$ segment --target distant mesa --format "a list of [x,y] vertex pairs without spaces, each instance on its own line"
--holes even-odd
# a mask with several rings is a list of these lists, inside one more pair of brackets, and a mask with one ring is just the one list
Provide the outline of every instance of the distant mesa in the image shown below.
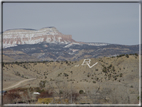
[[45,27],[41,29],[37,30],[33,29],[19,28],[21,29],[10,29],[4,32],[3,35],[3,48],[11,47],[16,46],[19,44],[35,44],[43,42],[52,43],[58,43],[67,44],[72,42],[76,42],[76,41],[72,39],[72,35],[67,35],[63,34],[56,29],[55,27],[51,26],[49,27]]

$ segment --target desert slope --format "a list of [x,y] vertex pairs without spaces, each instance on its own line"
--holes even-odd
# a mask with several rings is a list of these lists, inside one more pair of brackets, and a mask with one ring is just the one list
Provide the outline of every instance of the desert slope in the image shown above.
[[[40,87],[39,84],[41,81],[45,81],[45,86],[42,88],[47,89],[52,88],[57,91],[61,90],[63,91],[68,90],[72,90],[79,93],[80,89],[84,91],[86,97],[82,97],[79,101],[83,101],[84,102],[83,98],[84,98],[91,99],[87,102],[90,103],[96,103],[96,102],[112,104],[133,104],[138,103],[138,99],[139,93],[138,89],[139,85],[139,56],[135,55],[130,55],[126,56],[110,57],[96,58],[92,58],[91,61],[90,66],[97,62],[99,63],[90,69],[87,65],[82,65],[83,61],[84,60],[76,61],[67,61],[45,62],[38,62],[16,63],[6,64],[5,62],[3,69],[3,81],[4,87],[8,87],[5,85],[8,83],[14,84],[15,81],[19,81],[23,79],[30,78],[37,78],[33,81],[31,81],[27,84],[22,85],[19,87]],[[93,96],[97,96],[95,95],[99,96],[94,98]],[[17,80],[12,79],[14,78],[17,79]]]

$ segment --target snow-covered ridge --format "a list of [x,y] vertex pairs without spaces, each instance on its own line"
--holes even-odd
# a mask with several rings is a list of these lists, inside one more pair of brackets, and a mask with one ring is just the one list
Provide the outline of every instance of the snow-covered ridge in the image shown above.
[[87,45],[98,46],[105,46],[110,44],[107,43],[90,43]]
[[59,31],[58,32],[56,28],[44,28],[46,29],[41,29],[36,31],[32,30],[23,30],[21,29],[17,30],[19,29],[15,30],[9,30],[4,32],[3,34],[3,38],[8,38],[20,36],[21,37],[26,37],[30,36],[31,37],[35,37],[45,35],[56,35],[60,34]]
[[18,44],[34,44],[42,42],[45,42],[43,41],[50,43],[62,43],[67,44],[74,41],[75,42],[72,38],[72,36],[70,35],[65,35],[61,33],[54,27],[50,27],[46,28],[43,28],[39,30],[34,30],[18,29],[8,30],[3,33],[3,48],[12,47],[17,45]]

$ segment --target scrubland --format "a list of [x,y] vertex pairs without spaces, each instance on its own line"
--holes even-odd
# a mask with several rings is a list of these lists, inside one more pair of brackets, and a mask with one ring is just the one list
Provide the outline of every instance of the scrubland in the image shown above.
[[[36,78],[36,79],[23,83],[14,88],[9,89],[3,97],[4,104],[19,103],[26,103],[39,104],[44,103],[49,104],[47,103],[60,104],[69,104],[73,103],[78,104],[138,104],[139,102],[139,55],[122,55],[115,57],[111,57],[91,58],[90,66],[97,62],[99,63],[90,69],[87,65],[82,65],[84,59],[77,61],[60,61],[52,62],[54,61],[34,62],[17,62],[3,63],[3,88],[6,88],[15,84],[23,80],[32,78]],[[33,92],[39,92],[39,95],[34,95]]]

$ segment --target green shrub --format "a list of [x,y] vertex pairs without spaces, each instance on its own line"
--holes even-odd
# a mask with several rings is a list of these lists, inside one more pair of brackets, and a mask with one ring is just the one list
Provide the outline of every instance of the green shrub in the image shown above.
[[57,75],[59,76],[57,77],[61,76],[62,73],[61,73]]
[[96,81],[93,81],[93,83],[96,83]]
[[121,78],[123,74],[121,72],[120,76]]
[[102,72],[106,73],[107,72],[107,68],[105,66],[102,70]]
[[130,55],[126,54],[126,57],[129,58],[129,56]]
[[83,94],[84,92],[85,91],[81,90],[80,89],[79,94]]
[[113,65],[112,70],[115,71],[115,67]]
[[[19,72],[16,72],[15,75],[20,76],[21,76]],[[23,74],[22,76],[24,77]]]
[[132,84],[130,87],[133,88]]
[[62,92],[60,89],[59,94],[63,94],[63,90]]
[[137,52],[136,54],[135,52],[135,56],[138,56]]
[[66,73],[64,73],[64,76],[67,77],[69,75]]
[[109,67],[108,65],[109,70],[112,66],[112,65],[111,63]]
[[88,77],[90,77],[89,73],[87,76]]

